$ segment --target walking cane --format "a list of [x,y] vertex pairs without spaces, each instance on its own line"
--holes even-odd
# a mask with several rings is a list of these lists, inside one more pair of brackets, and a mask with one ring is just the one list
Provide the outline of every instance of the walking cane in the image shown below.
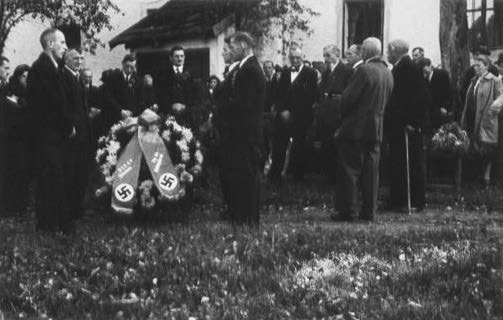
[[405,135],[405,139],[406,155],[406,161],[407,181],[407,200],[408,214],[411,215],[412,213],[411,200],[410,179],[410,171],[409,150],[409,139],[407,129],[406,127],[404,131]]

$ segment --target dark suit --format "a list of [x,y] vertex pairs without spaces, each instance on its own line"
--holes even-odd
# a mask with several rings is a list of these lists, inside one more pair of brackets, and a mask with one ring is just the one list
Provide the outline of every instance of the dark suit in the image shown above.
[[223,87],[217,95],[218,113],[218,126],[221,133],[221,152],[220,159],[225,181],[224,186],[230,214],[232,221],[239,224],[246,223],[256,226],[259,222],[259,199],[260,193],[259,170],[262,142],[263,144],[262,130],[263,114],[265,98],[265,77],[256,56],[252,56],[239,68],[230,72],[222,85]]
[[449,75],[447,71],[442,69],[434,69],[430,79],[427,79],[427,86],[429,93],[430,101],[428,113],[429,115],[428,123],[430,128],[434,133],[445,121],[445,117],[441,113],[441,107],[451,112],[451,91]]
[[341,214],[344,218],[349,218],[358,213],[358,187],[361,179],[361,184],[363,204],[360,218],[373,220],[377,207],[377,198],[379,182],[379,170],[380,146],[382,142],[384,110],[390,98],[393,86],[393,78],[384,61],[376,57],[358,67],[341,99],[341,109],[342,123],[336,134],[339,150],[338,154],[339,158],[337,197],[340,206]]
[[[280,179],[282,170],[285,160],[285,154],[288,144],[289,139],[293,137],[291,156],[293,174],[296,179],[302,179],[304,176],[307,158],[307,148],[306,144],[307,132],[312,123],[313,117],[313,106],[317,97],[317,75],[315,70],[304,65],[293,82],[291,80],[291,69],[287,68],[282,72],[278,87],[276,99],[276,108],[277,114],[274,127],[273,150],[272,165],[270,174],[272,179]],[[281,117],[282,111],[290,111],[290,121],[286,124]]]
[[103,80],[103,106],[102,113],[105,125],[108,129],[112,125],[121,120],[121,110],[127,110],[132,112],[135,117],[139,114],[139,109],[136,92],[138,84],[137,78],[134,74],[129,76],[129,80],[127,80],[122,70],[117,69],[109,72],[107,76]]
[[64,171],[67,194],[67,210],[76,218],[81,216],[83,212],[82,206],[88,181],[89,168],[91,156],[91,127],[90,120],[88,116],[89,112],[85,96],[84,90],[77,76],[70,71],[67,67],[63,67],[62,72],[68,105],[70,109],[76,133],[67,143],[66,150]]
[[264,109],[264,155],[261,167],[264,165],[272,150],[273,124],[274,120],[273,117],[272,108],[276,102],[276,96],[279,82],[276,78],[274,73],[269,80],[266,77],[266,95]]
[[394,207],[407,206],[407,185],[405,129],[407,125],[414,127],[415,131],[408,134],[409,144],[411,203],[413,207],[423,208],[425,203],[425,175],[423,141],[423,133],[428,101],[428,94],[422,72],[407,54],[393,67],[394,88],[386,114],[385,130],[389,138],[391,174],[390,178],[390,193],[389,206]]
[[178,121],[183,125],[192,127],[192,116],[194,103],[197,99],[198,92],[191,75],[189,71],[184,66],[182,74],[175,73],[173,65],[169,65],[168,69],[159,75],[157,81],[155,81],[156,93],[160,113],[165,114],[173,114],[172,107],[173,103],[180,103],[185,105],[185,111],[180,115],[176,116]]
[[319,103],[318,114],[316,120],[316,125],[319,139],[321,142],[321,163],[323,170],[327,173],[330,180],[335,181],[337,169],[337,150],[333,138],[334,131],[341,125],[341,109],[340,100],[343,92],[349,83],[351,76],[353,72],[352,68],[339,62],[332,72],[328,67],[322,75],[322,79],[319,85]]
[[43,52],[32,66],[27,79],[27,104],[30,111],[33,115],[34,123],[34,144],[37,148],[37,162],[38,188],[36,196],[36,211],[38,223],[38,228],[49,228],[66,227],[71,219],[66,210],[67,189],[65,184],[64,169],[65,149],[75,124],[68,104],[62,75],[48,55]]

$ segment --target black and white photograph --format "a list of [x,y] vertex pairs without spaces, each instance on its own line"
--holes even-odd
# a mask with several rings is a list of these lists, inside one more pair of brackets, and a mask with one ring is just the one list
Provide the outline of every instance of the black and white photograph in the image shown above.
[[503,0],[0,0],[0,320],[127,320],[414,320],[418,319],[503,320]]

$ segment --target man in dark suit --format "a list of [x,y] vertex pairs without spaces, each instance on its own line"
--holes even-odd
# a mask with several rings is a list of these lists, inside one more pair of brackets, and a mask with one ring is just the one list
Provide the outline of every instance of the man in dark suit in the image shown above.
[[259,203],[260,187],[259,170],[263,141],[262,128],[265,97],[265,78],[260,65],[252,50],[253,40],[249,34],[239,31],[230,38],[230,47],[234,59],[240,63],[235,66],[231,67],[223,86],[227,86],[225,97],[217,98],[220,103],[218,109],[219,126],[221,134],[221,166],[225,173],[227,198],[231,222],[239,224],[246,224],[257,226],[259,222]]
[[338,47],[334,45],[330,45],[323,48],[323,56],[325,61],[326,69],[322,75],[322,79],[319,85],[319,108],[317,120],[317,128],[321,143],[321,150],[322,166],[328,177],[331,182],[335,182],[337,169],[337,149],[333,139],[333,135],[341,123],[341,107],[340,102],[342,94],[349,82],[352,73],[352,69],[340,61],[340,51]]
[[7,165],[8,161],[7,156],[8,152],[5,150],[8,144],[8,124],[6,121],[7,112],[6,107],[6,103],[4,100],[7,94],[6,84],[8,79],[10,66],[10,62],[6,57],[0,56],[0,216],[11,214],[7,204],[8,200],[8,194],[7,169]]
[[427,87],[429,93],[430,101],[428,112],[429,117],[428,122],[430,133],[434,133],[442,124],[444,124],[451,109],[451,88],[449,75],[447,71],[439,68],[434,68],[430,59],[424,58],[417,62],[422,71],[426,81]]
[[405,40],[393,40],[388,45],[388,61],[394,65],[393,71],[394,86],[389,105],[386,111],[386,119],[385,128],[390,142],[390,196],[388,205],[390,209],[400,209],[407,206],[406,134],[409,142],[409,152],[411,205],[419,212],[425,207],[425,172],[423,142],[423,134],[428,102],[428,94],[423,75],[417,64],[413,62],[408,54],[409,46]]
[[192,127],[192,116],[195,101],[197,101],[197,89],[190,73],[185,66],[185,55],[183,47],[176,46],[171,49],[170,58],[171,63],[167,70],[163,71],[155,82],[156,88],[157,99],[159,103],[159,110],[161,114],[170,115],[175,115],[178,121],[183,125]]
[[105,124],[107,128],[119,121],[130,116],[136,116],[139,114],[136,90],[138,83],[136,73],[136,60],[135,56],[131,54],[126,54],[122,62],[122,70],[114,70],[110,72],[107,77],[103,79],[103,94],[104,104],[102,112]]
[[58,64],[62,59],[67,48],[64,34],[56,29],[47,29],[41,34],[40,41],[44,51],[33,64],[27,79],[27,99],[28,107],[34,118],[34,144],[37,149],[37,160],[38,186],[36,196],[37,230],[55,230],[59,228],[66,232],[71,225],[71,218],[66,211],[67,188],[65,184],[64,168],[65,148],[70,139],[76,135],[76,130],[73,118],[67,101],[63,79],[58,67]]
[[362,55],[361,51],[362,49],[360,44],[353,44],[347,49],[345,54],[348,61],[348,66],[349,66],[354,70],[364,63],[363,58],[362,60]]
[[[341,102],[342,123],[335,135],[339,149],[339,170],[337,196],[340,212],[340,216],[332,216],[333,220],[344,221],[353,221],[357,212],[362,220],[373,220],[377,207],[377,200],[379,181],[380,146],[382,142],[383,130],[383,119],[384,111],[390,97],[393,86],[393,78],[381,56],[381,42],[376,38],[368,38],[362,43],[362,54],[366,62],[357,69],[343,95]],[[358,194],[359,186],[361,186],[363,203],[360,213],[358,205]]]
[[310,67],[303,65],[303,54],[301,48],[297,45],[293,45],[290,50],[289,57],[291,63],[291,67],[285,69],[282,73],[278,86],[275,110],[277,114],[275,119],[274,132],[272,164],[270,174],[270,178],[274,181],[280,181],[282,169],[285,161],[285,156],[289,140],[292,138],[291,157],[293,175],[296,181],[303,181],[307,163],[307,132],[312,123],[313,117],[313,106],[317,97],[317,73]]
[[277,92],[278,82],[274,76],[274,65],[272,61],[265,61],[263,64],[263,68],[266,79],[266,97],[264,111],[264,151],[263,164],[265,164],[272,150],[273,125],[275,110],[276,94]]
[[91,133],[92,141],[91,150],[93,154],[96,150],[97,144],[97,140],[102,136],[107,134],[109,129],[104,127],[102,116],[102,107],[103,103],[102,92],[98,87],[94,86],[92,81],[93,77],[92,71],[88,68],[82,68],[80,72],[80,81],[83,89],[85,105],[89,112],[89,116],[91,123]]
[[75,219],[83,216],[83,202],[88,181],[91,144],[91,135],[89,113],[88,106],[86,105],[84,89],[81,84],[80,79],[80,73],[84,60],[82,53],[77,49],[70,49],[65,54],[64,60],[65,64],[62,70],[62,78],[63,78],[67,101],[75,128],[75,135],[67,142],[64,169],[67,194],[67,210]]

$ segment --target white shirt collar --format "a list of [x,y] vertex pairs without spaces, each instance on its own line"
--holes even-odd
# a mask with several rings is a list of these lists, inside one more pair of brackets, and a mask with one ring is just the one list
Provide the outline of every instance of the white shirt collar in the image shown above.
[[78,72],[72,69],[67,65],[65,65],[65,68],[69,71],[78,79],[79,77]]
[[337,63],[334,64],[331,68],[331,72],[333,72],[340,62],[340,60],[338,60]]
[[237,67],[240,63],[240,61],[235,61],[237,62],[233,62],[232,65],[231,63],[228,69],[228,72],[232,71],[233,69]]
[[125,80],[128,81],[130,76],[128,76],[122,69],[122,73]]
[[176,74],[178,69],[179,71],[180,69],[180,73],[183,73],[183,65],[181,66],[174,66],[173,64],[173,69]]
[[293,73],[297,73],[297,74],[301,72],[304,66],[305,65],[301,64],[297,72],[290,72]]
[[364,63],[364,61],[362,60],[357,61],[355,64],[354,64],[352,68],[355,69],[360,65]]
[[247,60],[251,58],[253,55],[254,54],[251,54],[242,59],[239,63],[239,67],[241,68]]
[[430,73],[428,81],[431,82],[433,75],[434,71],[433,69],[431,73]]
[[46,52],[47,55],[53,63],[56,68],[57,70],[59,66],[57,62],[51,55]]

